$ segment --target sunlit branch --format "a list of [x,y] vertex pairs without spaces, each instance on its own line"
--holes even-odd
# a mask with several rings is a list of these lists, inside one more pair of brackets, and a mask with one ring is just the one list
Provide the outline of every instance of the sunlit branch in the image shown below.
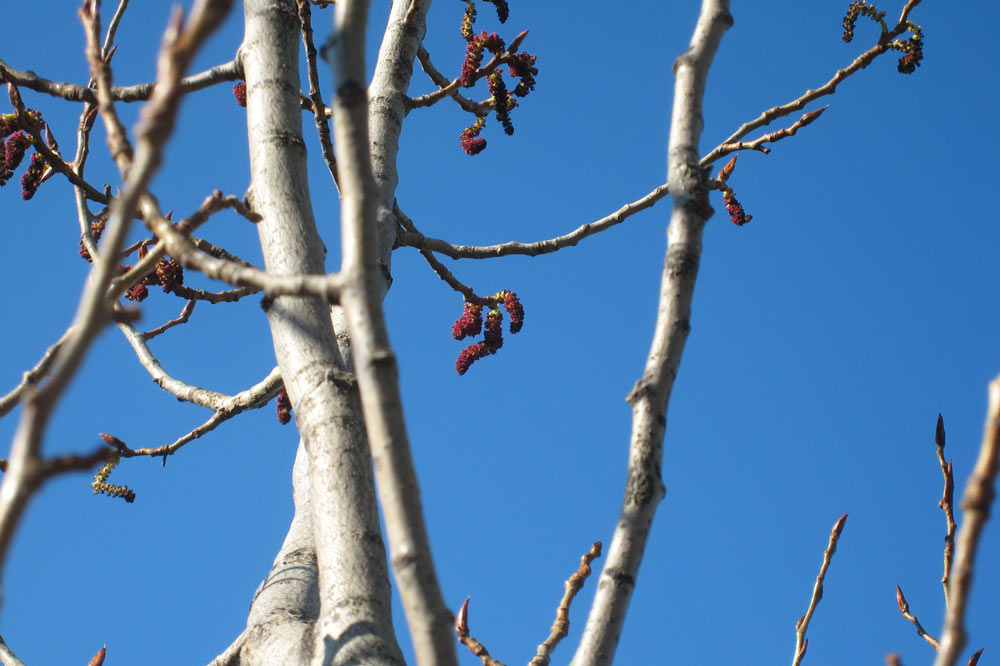
[[642,198],[627,204],[613,213],[596,221],[585,224],[562,236],[534,242],[521,242],[513,241],[487,246],[472,246],[455,244],[439,239],[427,237],[416,231],[403,231],[397,237],[397,244],[435,252],[454,258],[490,258],[511,255],[522,255],[535,256],[553,252],[576,245],[583,239],[608,229],[624,221],[636,213],[651,207],[671,192],[668,183],[656,188]]

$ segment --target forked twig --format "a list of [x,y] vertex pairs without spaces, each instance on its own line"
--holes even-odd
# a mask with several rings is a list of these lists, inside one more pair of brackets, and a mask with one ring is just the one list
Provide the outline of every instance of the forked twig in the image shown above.
[[815,609],[823,595],[823,584],[826,573],[836,550],[837,543],[845,525],[848,513],[840,517],[831,530],[828,545],[824,552],[822,565],[817,576],[810,602],[807,611],[796,623],[796,645],[792,666],[799,666],[806,652],[808,644],[806,637],[806,632]]

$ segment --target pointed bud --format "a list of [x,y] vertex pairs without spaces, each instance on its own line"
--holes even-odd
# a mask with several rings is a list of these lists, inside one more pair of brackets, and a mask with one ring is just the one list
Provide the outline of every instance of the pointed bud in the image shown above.
[[800,127],[803,127],[815,121],[823,112],[829,108],[829,104],[819,109],[806,113],[799,119]]
[[900,612],[904,615],[908,613],[908,604],[902,591],[898,584],[896,587],[896,599]]
[[738,155],[734,155],[729,161],[719,172],[716,179],[722,182],[726,182],[734,169],[737,159]]
[[936,444],[939,449],[943,449],[945,445],[945,432],[942,415],[939,413],[936,424],[935,441]]
[[106,644],[92,657],[87,666],[103,666],[106,654]]
[[471,597],[467,597],[461,607],[459,612],[456,617],[454,625],[457,634],[460,639],[468,635],[468,606]]

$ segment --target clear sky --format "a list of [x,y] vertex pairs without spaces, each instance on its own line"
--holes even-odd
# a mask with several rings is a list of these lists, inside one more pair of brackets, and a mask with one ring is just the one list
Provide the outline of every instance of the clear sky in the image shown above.
[[[737,229],[716,195],[694,299],[692,329],[669,410],[663,473],[666,486],[618,652],[618,664],[790,664],[796,619],[805,611],[830,528],[841,514],[850,512],[812,627],[805,665],[877,664],[895,650],[907,665],[931,662],[932,652],[895,608],[897,583],[928,632],[941,629],[942,483],[933,441],[935,418],[943,413],[960,495],[981,441],[987,382],[1000,371],[1000,232],[997,221],[998,4],[926,0],[911,14],[925,34],[925,60],[914,75],[900,75],[890,54],[841,85],[822,118],[765,154],[744,153],[730,182],[753,221]],[[505,664],[525,663],[548,632],[563,584],[593,540],[609,541],[621,501],[630,423],[625,396],[641,373],[653,327],[670,202],[666,200],[617,227],[552,256],[444,262],[482,295],[514,289],[527,311],[523,331],[460,378],[453,365],[464,344],[449,337],[462,299],[436,278],[412,248],[394,253],[394,284],[385,302],[434,552],[447,602],[455,610],[469,594],[471,630]],[[106,642],[109,664],[206,664],[242,630],[252,594],[270,566],[291,516],[290,472],[298,435],[267,407],[230,422],[168,460],[126,460],[110,478],[137,491],[135,504],[92,494],[84,473],[47,484],[31,505],[6,566],[0,632],[27,665],[83,663]],[[673,63],[689,42],[699,2],[513,1],[504,27],[482,1],[477,27],[511,37],[529,28],[523,49],[538,55],[538,87],[513,114],[514,136],[488,122],[486,151],[472,158],[461,151],[457,136],[472,120],[452,103],[414,111],[404,120],[398,203],[425,234],[467,244],[550,238],[606,215],[664,182]],[[845,1],[733,1],[735,24],[723,40],[707,85],[703,154],[761,111],[817,87],[877,39],[876,25],[861,19],[852,44],[840,40]],[[0,189],[3,340],[0,393],[12,388],[70,322],[88,266],[77,255],[78,232],[70,186],[56,177],[25,203],[15,181]],[[117,330],[100,338],[47,432],[46,452],[90,451],[106,431],[135,446],[166,444],[209,418],[205,410],[180,403],[154,386]],[[240,196],[249,184],[244,116],[226,83],[186,99],[176,138],[152,187],[165,209],[187,216],[215,187]],[[231,394],[263,378],[275,364],[265,319],[253,297],[240,304],[198,305],[190,323],[154,341],[153,350],[176,378]],[[87,83],[75,2],[6,3],[0,58],[51,79]],[[970,650],[986,647],[982,663],[995,663],[1000,650],[1000,531],[993,520],[983,538],[969,614]],[[168,3],[135,3],[125,15],[113,64],[119,85],[151,80]],[[457,76],[462,61],[461,2],[434,3],[425,44],[441,72]],[[306,117],[315,211],[335,271],[339,264],[336,196]],[[256,233],[244,219],[224,213],[205,226],[203,235],[257,263]],[[79,106],[23,91],[27,104],[42,111],[66,154],[72,154]],[[238,8],[194,65],[199,70],[231,59],[243,35]],[[147,329],[177,315],[183,303],[156,292],[141,305]],[[571,634],[554,656],[564,664],[572,654],[595,585],[592,579],[573,607]],[[98,123],[87,177],[117,186]],[[376,47],[389,3],[372,8],[372,45]],[[19,414],[0,419],[1,439],[9,442]],[[330,11],[314,12],[317,34],[326,35]],[[897,17],[903,0],[883,0],[880,8]],[[411,93],[434,88],[417,70]],[[138,105],[121,110],[132,127]],[[192,285],[218,287],[189,272]],[[479,663],[463,650],[461,664]]]

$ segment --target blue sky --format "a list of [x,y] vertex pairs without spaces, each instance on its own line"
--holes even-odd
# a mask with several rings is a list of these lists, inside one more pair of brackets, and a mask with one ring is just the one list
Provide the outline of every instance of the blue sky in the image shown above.
[[[925,1],[910,17],[925,31],[925,61],[913,76],[899,75],[890,55],[843,83],[821,119],[765,154],[745,153],[729,181],[754,221],[737,229],[715,197],[693,307],[692,329],[668,414],[663,474],[668,495],[660,507],[619,649],[618,663],[790,664],[796,619],[805,611],[830,528],[842,513],[851,513],[811,627],[805,664],[879,663],[893,650],[908,664],[928,663],[934,655],[895,608],[896,583],[927,630],[938,635],[942,619],[940,475],[933,441],[935,418],[943,413],[960,495],[982,439],[986,384],[1000,369],[996,203],[997,4]],[[471,631],[504,663],[525,663],[548,632],[565,581],[593,540],[609,541],[621,501],[630,422],[625,396],[642,370],[652,332],[670,201],[666,200],[610,231],[551,256],[444,262],[480,294],[516,290],[526,309],[524,330],[460,378],[453,369],[462,344],[448,335],[462,299],[436,278],[413,249],[397,249],[386,308],[439,576],[453,610],[469,595]],[[26,664],[82,663],[107,642],[109,664],[207,663],[241,631],[253,592],[269,568],[291,516],[290,471],[298,435],[277,423],[271,406],[229,422],[168,461],[126,460],[111,478],[137,490],[135,504],[91,495],[86,474],[50,482],[30,506],[5,570],[0,632]],[[509,38],[529,28],[523,49],[538,55],[538,87],[513,114],[514,136],[488,122],[486,152],[470,158],[459,148],[458,135],[471,120],[452,103],[414,111],[406,118],[401,142],[399,204],[425,234],[467,244],[549,238],[602,217],[664,182],[673,59],[687,47],[699,3],[529,2],[514,0],[504,27],[482,2],[478,26]],[[878,38],[874,24],[861,20],[852,45],[840,40],[845,1],[732,3],[735,23],[723,40],[707,85],[703,154],[744,122],[823,83]],[[0,390],[11,388],[70,323],[88,266],[77,255],[77,226],[70,186],[54,178],[26,203],[14,182],[0,190],[7,289],[0,291],[5,353],[0,359]],[[169,443],[210,416],[153,386],[117,330],[102,335],[51,424],[46,452],[89,451],[106,431],[135,446]],[[186,216],[215,188],[242,195],[248,183],[245,128],[227,83],[188,98],[154,190],[164,207]],[[198,305],[190,324],[154,341],[153,349],[174,377],[220,391],[234,393],[266,376],[275,363],[265,320],[254,298],[240,304]],[[51,79],[87,82],[76,2],[48,3],[41,23],[37,3],[8,3],[0,58]],[[135,3],[124,16],[114,66],[119,85],[151,80],[167,3]],[[985,531],[969,612],[970,650],[985,647],[984,664],[998,653],[1000,533],[993,521]],[[440,71],[456,76],[462,62],[461,3],[435,2],[425,43]],[[306,117],[315,217],[338,268],[337,200]],[[205,237],[259,263],[254,228],[236,215],[222,213],[203,229]],[[65,153],[72,154],[79,107],[24,90],[27,104],[42,111]],[[231,59],[242,37],[242,16],[237,10],[194,65],[199,70]],[[591,580],[573,606],[571,635],[555,653],[556,663],[569,661],[594,588]],[[155,293],[143,303],[144,327],[175,317],[183,303]],[[117,186],[98,123],[87,176]],[[373,54],[389,3],[374,3]],[[0,435],[9,442],[19,411],[0,420]],[[418,70],[410,92],[433,89]],[[318,36],[331,14],[316,11]],[[120,111],[132,127],[139,106]],[[898,16],[899,0],[879,6]]]

